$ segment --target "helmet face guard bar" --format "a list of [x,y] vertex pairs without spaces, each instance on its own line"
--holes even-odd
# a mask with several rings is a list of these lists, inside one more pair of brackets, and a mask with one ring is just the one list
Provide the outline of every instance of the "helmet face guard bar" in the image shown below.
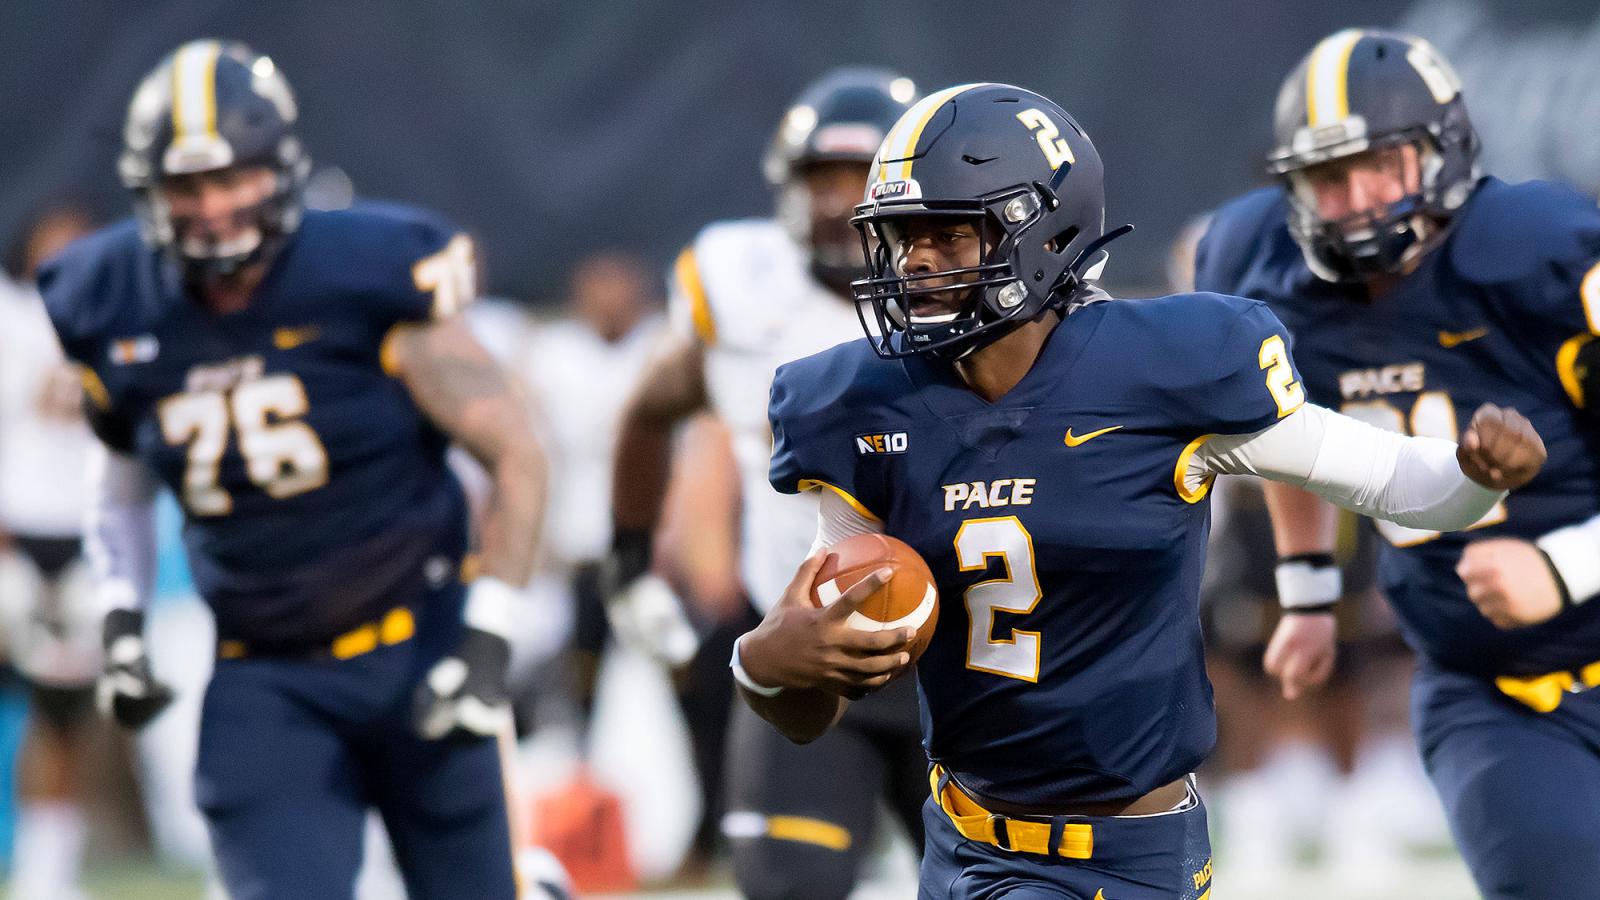
[[[1060,177],[1048,188],[1043,185],[1019,186],[973,201],[897,201],[864,205],[852,221],[861,235],[862,247],[871,275],[852,284],[852,294],[861,324],[875,353],[886,360],[921,354],[955,360],[1003,335],[1011,329],[1065,303],[1082,281],[1082,273],[1102,258],[1101,247],[1132,230],[1132,225],[1123,225],[1087,244],[1050,284],[1030,287],[1019,277],[1014,264],[1020,242],[1055,203],[1054,189]],[[913,216],[947,216],[978,222],[981,241],[979,265],[906,276],[898,273],[883,226],[886,220]],[[909,313],[916,297],[964,290],[968,308],[938,322],[917,323]],[[1073,234],[1048,237],[1064,247],[1072,242]],[[1002,236],[990,246],[991,229]],[[1044,296],[1044,302],[1027,302],[1030,296]],[[1045,274],[1041,268],[1033,277],[1042,282]],[[1042,248],[1048,239],[1040,235],[1038,241]]]

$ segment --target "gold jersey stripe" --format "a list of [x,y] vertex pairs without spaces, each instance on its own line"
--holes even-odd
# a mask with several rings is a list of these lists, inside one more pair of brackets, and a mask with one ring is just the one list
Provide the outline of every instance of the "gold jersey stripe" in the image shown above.
[[696,334],[707,347],[715,344],[717,331],[708,296],[701,278],[693,246],[685,249],[679,256],[674,266],[674,276],[682,292],[689,302],[693,326]]
[[875,522],[881,522],[882,518],[875,514],[849,492],[837,486],[827,482],[815,479],[801,479],[798,483],[798,487],[801,492],[822,488],[832,491],[842,499],[857,513]]
[[1174,472],[1174,485],[1178,494],[1186,503],[1195,504],[1205,498],[1215,478],[1214,474],[1206,474],[1197,486],[1190,486],[1188,479],[1188,465],[1195,454],[1214,434],[1205,434],[1190,442],[1179,455]]

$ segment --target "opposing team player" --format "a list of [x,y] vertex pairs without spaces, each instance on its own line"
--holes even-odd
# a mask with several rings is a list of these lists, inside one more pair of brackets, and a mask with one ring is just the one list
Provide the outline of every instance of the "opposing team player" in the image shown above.
[[[773,485],[786,492],[820,489],[819,546],[860,532],[885,532],[911,544],[932,567],[945,607],[918,670],[931,771],[921,897],[1199,898],[1211,892],[1206,817],[1189,775],[1211,748],[1216,732],[1196,610],[1213,478],[1217,473],[1251,473],[1304,485],[1346,506],[1421,527],[1454,528],[1472,522],[1537,471],[1544,451],[1524,418],[1491,406],[1478,412],[1461,443],[1391,434],[1307,403],[1282,328],[1262,303],[1209,293],[1110,302],[1089,280],[1105,262],[1104,205],[1101,162],[1091,141],[1064,110],[1039,94],[1006,85],[980,84],[943,89],[915,105],[886,137],[857,217],[872,276],[857,282],[857,298],[871,310],[867,337],[780,368],[772,388]],[[734,665],[746,699],[787,735],[803,740],[825,730],[846,700],[899,674],[909,633],[856,631],[847,624],[850,612],[885,576],[874,572],[827,609],[813,609],[808,596],[824,554],[807,560],[762,625],[739,640]]]
[[[623,418],[614,485],[615,582],[629,584],[649,568],[650,535],[661,507],[674,425],[708,405],[731,428],[742,484],[741,566],[747,592],[760,604],[777,598],[794,567],[805,558],[815,529],[816,502],[779,496],[764,482],[770,449],[765,401],[776,366],[856,337],[860,329],[849,299],[850,281],[863,273],[849,216],[863,193],[873,152],[914,96],[912,82],[878,70],[846,69],[830,73],[808,88],[785,116],[769,152],[765,171],[779,198],[776,219],[718,222],[705,228],[674,265],[671,300],[677,335],[649,367]],[[921,761],[914,690],[908,683],[854,709],[838,731],[811,748],[796,748],[739,705],[731,728],[725,832],[732,840],[737,880],[749,898],[848,896],[874,833],[878,807],[886,800],[920,841]],[[633,600],[623,591],[616,602]]]
[[[47,307],[67,354],[82,366],[91,425],[105,446],[97,462],[89,549],[100,571],[107,661],[100,692],[118,722],[136,728],[157,714],[170,694],[153,676],[140,633],[153,562],[152,499],[159,482],[178,494],[186,514],[185,539],[197,589],[215,613],[219,656],[202,713],[196,789],[227,889],[234,898],[348,898],[357,871],[366,809],[381,811],[412,896],[479,898],[517,895],[497,736],[509,722],[503,688],[510,595],[529,573],[540,509],[542,460],[519,399],[455,313],[473,295],[473,258],[470,240],[421,210],[386,205],[323,213],[303,211],[299,196],[309,162],[295,134],[296,103],[274,62],[238,44],[204,40],[183,45],[143,80],[131,101],[119,169],[139,215],[69,246],[40,276]],[[482,575],[467,589],[463,565],[469,542],[465,498],[443,459],[449,440],[461,441],[490,471],[495,488],[480,539]]]
[[84,421],[76,372],[63,358],[34,283],[38,264],[95,227],[87,211],[66,205],[45,210],[26,226],[7,265],[17,283],[0,275],[0,612],[11,661],[29,685],[30,714],[17,760],[18,813],[8,889],[16,900],[47,900],[75,896],[86,826],[83,810],[95,737],[94,684],[100,665],[99,621],[93,609],[92,579],[81,555],[84,498],[82,471],[93,439]]
[[[1550,461],[1539,476],[1488,511],[1472,531],[1448,535],[1382,524],[1381,579],[1408,641],[1423,657],[1413,690],[1414,725],[1425,763],[1482,893],[1491,898],[1566,898],[1593,894],[1600,877],[1600,691],[1586,690],[1600,683],[1600,603],[1587,603],[1600,589],[1600,460],[1592,406],[1600,370],[1600,215],[1591,199],[1552,183],[1509,184],[1478,175],[1478,144],[1454,73],[1426,41],[1394,33],[1346,29],[1323,40],[1288,77],[1278,98],[1272,166],[1283,186],[1258,190],[1222,207],[1198,253],[1197,284],[1266,300],[1294,334],[1309,398],[1395,431],[1444,435],[1481,402],[1513,404],[1529,416],[1549,447]],[[1322,682],[1333,663],[1334,622],[1329,608],[1340,589],[1326,569],[1333,531],[1317,499],[1271,485],[1280,564],[1280,599],[1290,610],[1268,651],[1267,664],[1295,692]]]

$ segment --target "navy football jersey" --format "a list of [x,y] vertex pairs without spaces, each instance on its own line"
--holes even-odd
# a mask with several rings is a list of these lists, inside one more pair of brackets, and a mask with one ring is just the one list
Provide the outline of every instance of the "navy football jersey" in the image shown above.
[[1207,490],[1182,480],[1188,460],[1208,435],[1253,433],[1297,409],[1302,398],[1281,325],[1261,303],[1206,293],[1147,300],[1102,301],[1079,307],[1053,332],[1026,378],[993,404],[967,389],[948,365],[919,358],[883,361],[860,339],[780,368],[772,387],[773,486],[787,493],[817,487],[839,491],[927,560],[941,593],[942,613],[932,642],[918,665],[927,752],[975,792],[1014,803],[1041,804],[1133,799],[1194,769],[1214,745],[1214,711],[1203,659],[1197,604],[1209,518]]
[[427,582],[453,577],[466,540],[465,498],[445,464],[446,437],[427,420],[380,358],[385,337],[400,323],[427,321],[470,297],[470,241],[420,210],[377,204],[336,212],[308,212],[272,262],[246,310],[215,315],[187,296],[170,261],[142,240],[132,220],[111,226],[70,246],[42,270],[39,283],[65,352],[83,368],[92,423],[112,448],[136,455],[178,496],[186,512],[185,540],[197,590],[215,610],[219,636],[265,645],[319,642],[423,594]]
[[1583,398],[1574,369],[1577,350],[1600,322],[1600,213],[1591,199],[1561,185],[1539,182],[1512,185],[1489,177],[1458,212],[1442,243],[1386,293],[1369,302],[1364,289],[1322,282],[1310,272],[1285,223],[1286,200],[1281,190],[1262,188],[1219,209],[1197,253],[1196,285],[1267,301],[1295,337],[1295,353],[1311,401],[1393,430],[1454,440],[1482,403],[1514,407],[1532,422],[1550,453],[1543,471],[1470,530],[1443,534],[1378,523],[1384,542],[1379,576],[1410,644],[1439,665],[1479,675],[1527,675],[1574,668],[1600,658],[1600,602],[1581,605],[1542,625],[1510,631],[1498,630],[1472,606],[1454,569],[1466,542],[1496,535],[1529,539],[1600,513],[1600,435],[1578,407]]

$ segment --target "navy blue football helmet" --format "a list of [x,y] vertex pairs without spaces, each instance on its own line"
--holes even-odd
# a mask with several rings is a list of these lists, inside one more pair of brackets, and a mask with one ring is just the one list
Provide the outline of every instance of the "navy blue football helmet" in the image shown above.
[[[1347,29],[1323,39],[1284,81],[1278,97],[1275,116],[1276,147],[1268,158],[1269,170],[1284,179],[1290,199],[1289,228],[1312,270],[1326,281],[1355,282],[1374,275],[1396,273],[1427,246],[1426,239],[1466,201],[1477,181],[1480,143],[1468,117],[1457,76],[1430,43],[1420,38],[1386,31]],[[1331,220],[1320,217],[1306,174],[1308,168],[1355,154],[1407,144],[1417,146],[1421,180],[1416,189],[1388,206]]]
[[[179,47],[141,81],[129,105],[118,169],[123,185],[132,192],[145,240],[173,256],[191,283],[236,273],[241,267],[265,258],[300,222],[304,184],[311,164],[295,132],[297,110],[291,87],[272,61],[238,42],[196,40]],[[163,178],[252,166],[264,166],[275,172],[275,189],[265,202],[241,213],[255,223],[256,231],[229,245],[183,236],[183,223],[174,223],[162,189]]]
[[864,173],[885,136],[917,96],[912,80],[883,69],[849,67],[832,70],[807,87],[787,111],[770,145],[762,167],[768,182],[777,193],[777,219],[809,257],[811,272],[822,284],[848,295],[850,283],[864,274],[853,233],[847,223],[849,209],[841,209],[835,223],[829,211],[818,211],[803,176],[809,167],[833,162],[860,163]]
[[[1103,171],[1097,151],[1079,124],[1058,105],[1037,93],[1005,84],[958,85],[930,95],[912,107],[889,132],[874,162],[866,199],[852,220],[858,229],[870,274],[852,287],[864,328],[878,355],[889,358],[920,354],[957,360],[1023,324],[1068,304],[1104,262],[1103,244],[1131,230],[1130,225],[1105,233]],[[894,249],[908,220],[947,217],[972,223],[983,241],[978,265],[906,275]],[[917,316],[912,308],[919,297],[950,293],[952,281],[965,294],[956,313]]]

